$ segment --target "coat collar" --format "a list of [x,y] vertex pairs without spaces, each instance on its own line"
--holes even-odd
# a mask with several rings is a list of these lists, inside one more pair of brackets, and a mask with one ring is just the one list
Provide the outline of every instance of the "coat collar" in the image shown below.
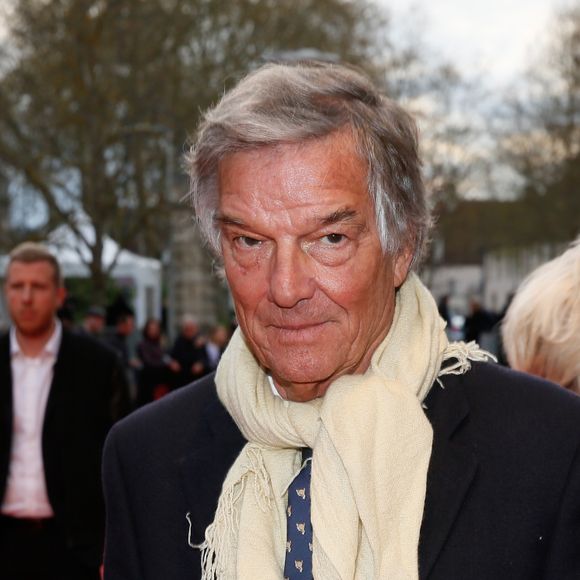
[[9,336],[7,333],[0,337],[0,494],[3,494],[5,481],[7,475],[9,464],[10,450],[12,435],[12,380]]
[[203,424],[196,442],[196,448],[184,460],[181,469],[183,486],[191,522],[190,535],[191,543],[197,545],[204,541],[205,529],[212,523],[223,483],[229,470],[246,442],[240,431],[215,394],[206,407],[201,420]]
[[68,393],[72,390],[81,386],[73,384],[73,373],[71,373],[71,368],[75,361],[73,350],[73,336],[68,332],[63,329],[57,356],[54,367],[53,376],[45,413],[44,424],[44,432],[51,428],[53,421],[57,420],[59,415],[63,413],[67,405],[66,401]]
[[447,539],[476,473],[478,463],[472,450],[458,441],[458,433],[468,424],[469,404],[460,385],[455,385],[456,377],[445,379],[446,387],[442,388],[435,384],[425,402],[426,414],[432,425],[434,434],[433,449],[427,477],[427,489],[419,547],[420,579],[427,579]]

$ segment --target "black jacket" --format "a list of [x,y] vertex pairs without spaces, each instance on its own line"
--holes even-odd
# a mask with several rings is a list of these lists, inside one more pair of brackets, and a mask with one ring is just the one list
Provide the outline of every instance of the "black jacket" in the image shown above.
[[[180,364],[181,370],[174,379],[174,387],[176,388],[184,386],[202,377],[210,372],[208,359],[205,348],[197,336],[191,339],[187,338],[180,334],[176,339],[170,354],[170,356]],[[194,363],[201,363],[203,369],[196,373],[191,370]]]
[[[444,377],[444,390],[435,384],[426,401],[426,413],[435,431],[419,550],[421,580],[571,580],[580,578],[580,398],[550,383],[491,364],[476,363],[467,375]],[[201,543],[206,525],[211,524],[225,474],[246,442],[216,396],[212,375],[135,413],[114,427],[107,441],[104,460],[105,493],[108,512],[105,580],[193,580],[200,577],[200,553],[188,545],[189,519],[191,523],[190,542]]]
[[[124,414],[127,407],[127,386],[118,357],[112,350],[91,338],[69,333],[63,329],[62,340],[55,366],[43,425],[42,450],[48,496],[68,548],[89,566],[98,566],[102,556],[104,529],[104,509],[101,486],[101,455],[106,435],[114,421]],[[0,495],[4,496],[9,468],[13,425],[12,416],[12,384],[9,337],[5,335],[0,338]]]

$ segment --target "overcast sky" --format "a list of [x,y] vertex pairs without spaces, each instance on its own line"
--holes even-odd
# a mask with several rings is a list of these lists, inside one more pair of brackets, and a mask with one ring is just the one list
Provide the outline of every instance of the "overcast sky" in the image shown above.
[[492,84],[505,85],[524,69],[529,57],[537,53],[546,39],[548,25],[557,8],[570,4],[573,0],[376,0],[381,4],[387,6],[393,16],[393,28],[397,31],[403,30],[413,22],[422,22],[423,38],[424,43],[453,63],[465,74],[469,76],[476,71],[485,72]]

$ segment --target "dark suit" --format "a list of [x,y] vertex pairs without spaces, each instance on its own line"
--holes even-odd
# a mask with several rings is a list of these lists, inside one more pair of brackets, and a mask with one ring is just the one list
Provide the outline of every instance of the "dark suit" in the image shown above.
[[[176,339],[169,356],[179,363],[181,370],[174,379],[174,388],[178,388],[187,385],[196,380],[209,373],[209,363],[205,347],[201,342],[199,337],[197,336],[190,339],[180,334]],[[196,363],[200,363],[202,367],[201,371],[194,373],[191,367]]]
[[[428,488],[419,548],[420,578],[432,580],[570,580],[580,578],[580,398],[549,383],[490,364],[476,363],[468,375],[444,377],[445,390],[435,385],[426,401],[426,413],[434,428],[434,444],[428,475]],[[106,444],[104,464],[105,491],[108,514],[105,566],[106,580],[192,580],[200,577],[200,552],[188,546],[188,516],[191,521],[191,542],[201,543],[206,526],[212,521],[224,477],[243,446],[245,440],[217,398],[211,375],[126,418],[113,429]]]
[[[112,350],[88,337],[71,334],[64,330],[48,398],[43,426],[42,447],[47,493],[55,515],[54,523],[65,544],[68,553],[88,568],[97,569],[102,557],[104,526],[104,510],[100,480],[100,460],[105,437],[113,422],[123,414],[127,405],[127,387],[118,357]],[[13,428],[12,411],[12,383],[9,338],[7,334],[0,339],[0,493],[4,495],[8,475]]]

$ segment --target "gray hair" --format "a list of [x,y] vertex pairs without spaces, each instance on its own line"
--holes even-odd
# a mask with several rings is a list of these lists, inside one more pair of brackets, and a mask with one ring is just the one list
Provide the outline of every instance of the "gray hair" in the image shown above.
[[425,248],[431,221],[422,178],[416,125],[411,116],[393,101],[382,95],[367,77],[346,65],[312,62],[292,64],[267,64],[241,80],[237,86],[225,95],[215,107],[206,112],[186,161],[191,180],[191,198],[202,235],[215,255],[221,257],[219,228],[215,222],[218,205],[218,173],[220,161],[232,153],[285,143],[295,143],[323,137],[343,129],[350,130],[355,140],[358,155],[368,164],[368,188],[374,204],[378,234],[385,253],[396,255],[407,248],[413,251],[412,266],[417,265]]
[[181,327],[190,324],[198,325],[198,321],[197,320],[193,315],[189,313],[184,313],[186,314],[183,314],[180,320]]
[[560,256],[536,269],[522,282],[507,311],[502,327],[502,337],[507,358],[512,368],[540,376],[580,393],[580,237],[569,249]]

